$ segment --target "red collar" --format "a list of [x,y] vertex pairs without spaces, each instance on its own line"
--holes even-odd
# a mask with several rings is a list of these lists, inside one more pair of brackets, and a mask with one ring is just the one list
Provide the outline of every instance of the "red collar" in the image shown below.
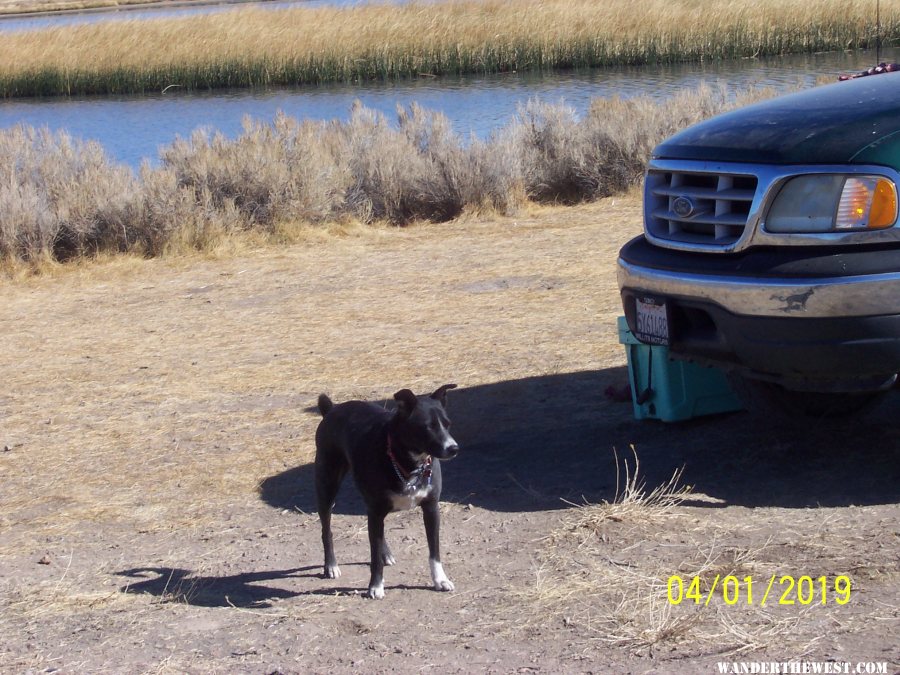
[[432,469],[432,458],[429,454],[423,463],[411,472],[407,471],[399,464],[393,451],[393,442],[390,433],[387,434],[387,456],[391,461],[394,469],[401,481],[409,483],[414,478],[417,482],[420,476],[425,479],[428,484],[430,484]]

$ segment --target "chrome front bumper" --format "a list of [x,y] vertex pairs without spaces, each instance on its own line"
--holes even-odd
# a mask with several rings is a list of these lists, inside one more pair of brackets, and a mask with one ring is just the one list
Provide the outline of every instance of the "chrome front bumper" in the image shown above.
[[633,265],[619,258],[618,263],[618,288],[661,296],[711,302],[734,314],[747,316],[770,317],[830,318],[835,317],[862,317],[900,314],[900,272],[822,279],[789,278],[781,280],[733,277],[718,275],[676,273]]

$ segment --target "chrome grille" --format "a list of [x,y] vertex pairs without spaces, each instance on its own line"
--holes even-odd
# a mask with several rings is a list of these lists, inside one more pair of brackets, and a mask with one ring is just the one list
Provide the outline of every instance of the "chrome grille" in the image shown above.
[[705,172],[683,172],[651,169],[647,175],[645,189],[645,216],[647,233],[655,238],[702,248],[730,248],[740,239],[747,225],[759,179],[753,175]]

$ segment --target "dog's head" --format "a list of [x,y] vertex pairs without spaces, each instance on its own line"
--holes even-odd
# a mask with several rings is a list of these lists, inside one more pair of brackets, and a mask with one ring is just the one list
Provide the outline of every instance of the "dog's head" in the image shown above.
[[394,398],[397,403],[394,432],[397,438],[405,447],[412,448],[438,459],[452,459],[459,453],[459,447],[449,432],[450,422],[446,411],[447,391],[457,387],[456,383],[442,386],[428,396],[416,396],[411,390],[403,389],[395,394]]

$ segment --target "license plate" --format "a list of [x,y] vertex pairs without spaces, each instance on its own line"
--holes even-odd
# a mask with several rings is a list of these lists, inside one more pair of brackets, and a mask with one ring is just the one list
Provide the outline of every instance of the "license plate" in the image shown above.
[[670,345],[669,325],[667,307],[664,300],[647,297],[636,297],[635,337],[642,342],[649,344]]

